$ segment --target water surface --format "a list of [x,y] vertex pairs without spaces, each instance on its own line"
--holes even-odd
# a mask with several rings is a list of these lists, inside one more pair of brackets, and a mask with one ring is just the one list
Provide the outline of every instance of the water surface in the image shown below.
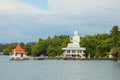
[[108,61],[102,60],[104,61],[96,60],[86,60],[82,61],[78,60],[37,60],[19,61],[10,61],[8,56],[1,56],[0,54],[0,80],[119,80],[120,78],[120,64],[116,62],[112,61]]

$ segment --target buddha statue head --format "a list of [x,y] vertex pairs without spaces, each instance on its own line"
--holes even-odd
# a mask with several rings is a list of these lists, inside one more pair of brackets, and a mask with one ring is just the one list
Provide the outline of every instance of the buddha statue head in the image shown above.
[[74,35],[77,36],[78,36],[78,32],[76,31],[74,31]]

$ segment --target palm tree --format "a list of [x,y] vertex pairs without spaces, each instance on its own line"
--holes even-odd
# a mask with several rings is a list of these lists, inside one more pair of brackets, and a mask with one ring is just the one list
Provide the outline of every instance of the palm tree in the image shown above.
[[118,26],[113,26],[112,30],[111,31],[111,36],[112,36],[114,43],[115,48],[117,45],[118,40],[120,31],[119,30]]
[[113,53],[115,56],[117,58],[119,54],[118,53],[118,44],[120,33],[118,26],[113,26],[112,30],[111,31],[111,36],[113,40],[113,46],[114,50]]

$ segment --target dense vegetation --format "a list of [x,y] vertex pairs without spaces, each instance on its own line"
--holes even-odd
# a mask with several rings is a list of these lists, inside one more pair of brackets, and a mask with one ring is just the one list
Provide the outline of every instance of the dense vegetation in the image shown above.
[[[92,58],[103,58],[108,57],[108,54],[112,49],[114,57],[119,59],[120,57],[120,32],[118,26],[113,26],[113,28],[111,29],[109,34],[99,34],[91,35],[87,35],[83,37],[80,37],[81,43],[80,41],[81,47],[86,47],[85,56],[88,56],[89,55],[89,53]],[[31,42],[24,44],[26,43],[19,43],[28,53],[30,55],[35,56],[39,56],[44,54],[45,55],[52,57],[58,56],[62,55],[63,51],[62,52],[62,48],[67,46],[67,43],[71,42],[70,41],[70,36],[66,35],[61,35],[59,36],[49,37],[46,39],[42,39],[40,38],[37,43],[35,42]],[[11,49],[15,48],[15,47],[18,43],[2,44],[1,42],[0,47],[0,51],[1,51],[5,54],[10,54],[8,53],[12,50]]]
[[43,40],[44,39],[39,39],[38,44],[35,45],[32,50],[32,55],[34,56],[38,56],[42,54],[43,54],[54,57],[57,56],[61,55],[62,53],[62,47],[66,47],[68,42],[70,41],[69,38],[70,37],[66,35],[62,35],[60,36],[55,36],[52,38],[48,37],[47,39]]
[[5,44],[1,44],[0,47],[1,52],[0,50],[1,53],[2,51],[4,55],[8,55],[11,50],[15,48],[18,43],[22,48],[26,49],[26,50],[28,53],[28,55],[31,55],[31,50],[34,45],[38,43],[34,42],[32,42],[26,43],[26,44],[22,42],[20,43],[15,42],[13,43]]

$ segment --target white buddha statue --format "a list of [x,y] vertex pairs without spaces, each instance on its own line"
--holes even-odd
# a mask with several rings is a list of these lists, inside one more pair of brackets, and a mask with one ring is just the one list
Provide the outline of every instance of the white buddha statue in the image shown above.
[[73,43],[69,43],[68,46],[69,47],[80,47],[79,42],[80,44],[80,37],[78,36],[78,32],[76,31],[74,31],[74,37],[73,35],[72,40],[70,37],[70,42],[71,42]]

